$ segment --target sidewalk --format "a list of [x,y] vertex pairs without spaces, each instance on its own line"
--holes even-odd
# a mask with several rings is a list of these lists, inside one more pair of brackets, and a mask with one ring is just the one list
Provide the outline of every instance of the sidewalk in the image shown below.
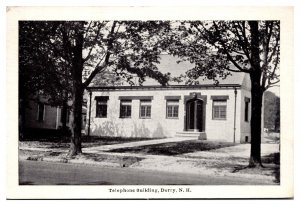
[[195,140],[195,138],[193,137],[171,137],[173,138],[168,138],[152,140],[143,141],[131,142],[119,144],[107,145],[100,146],[96,147],[86,148],[83,149],[83,152],[96,153],[102,151],[107,151],[115,149],[126,148],[142,146],[148,145],[152,145],[165,143],[176,142],[186,141],[191,140]]

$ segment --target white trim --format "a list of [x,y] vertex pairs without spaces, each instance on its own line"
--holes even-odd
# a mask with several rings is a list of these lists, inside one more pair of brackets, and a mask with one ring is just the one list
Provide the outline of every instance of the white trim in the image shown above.
[[46,115],[45,111],[46,105],[43,103],[42,102],[43,106],[43,121],[45,121],[45,113]]
[[37,115],[36,119],[38,122],[39,118],[39,113],[40,107],[38,102],[37,104]]
[[59,107],[57,107],[56,116],[56,129],[58,129],[59,121]]

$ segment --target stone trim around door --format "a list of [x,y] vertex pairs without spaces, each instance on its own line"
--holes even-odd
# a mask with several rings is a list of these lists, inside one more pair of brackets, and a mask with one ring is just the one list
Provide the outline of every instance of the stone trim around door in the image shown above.
[[202,101],[203,102],[202,107],[203,105],[202,112],[202,131],[199,132],[205,132],[206,126],[206,109],[207,99],[207,95],[201,95],[201,93],[199,92],[191,92],[190,95],[185,95],[184,98],[184,131],[188,131],[188,128],[187,123],[188,123],[187,118],[187,102],[193,99],[197,99]]

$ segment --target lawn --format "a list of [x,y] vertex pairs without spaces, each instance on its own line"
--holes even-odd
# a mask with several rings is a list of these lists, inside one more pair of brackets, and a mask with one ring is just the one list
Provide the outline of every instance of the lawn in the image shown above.
[[134,147],[126,148],[115,149],[108,151],[110,152],[123,153],[129,152],[127,153],[138,153],[156,155],[165,155],[170,156],[177,155],[194,152],[201,151],[206,151],[214,149],[218,149],[220,148],[233,146],[235,145],[234,143],[222,142],[205,141],[201,140],[202,141],[196,140],[188,140],[190,141],[179,142],[161,143],[163,144],[147,145]]
[[81,163],[93,164],[109,162],[110,163],[118,166],[119,167],[128,167],[131,165],[141,161],[146,158],[127,156],[121,156],[106,154],[105,154],[83,153],[73,158],[66,158],[66,153],[64,152],[55,152],[49,151],[51,152],[40,151],[24,150],[20,150],[19,155],[22,156],[26,157],[26,160],[37,161],[44,161],[44,158],[55,160],[55,159],[60,162],[67,163],[69,162],[69,159],[78,161]]
[[[57,149],[68,149],[70,145],[70,139],[64,137],[60,138],[54,137],[41,137],[39,138],[34,138],[28,139],[24,141],[20,141],[20,146],[32,147],[36,148]],[[124,143],[129,142],[142,141],[158,139],[159,138],[133,138],[111,137],[103,137],[93,136],[89,137],[85,136],[83,137],[82,138],[82,147],[85,148],[93,147],[97,146],[108,145]]]

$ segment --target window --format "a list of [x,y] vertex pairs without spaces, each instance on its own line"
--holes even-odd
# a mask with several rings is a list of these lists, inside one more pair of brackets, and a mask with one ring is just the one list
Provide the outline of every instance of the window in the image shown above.
[[226,119],[227,102],[226,100],[213,100],[213,119]]
[[151,118],[151,100],[141,100],[140,103],[140,118]]
[[166,113],[167,111],[166,117],[169,118],[178,118],[179,102],[179,100],[167,100],[167,106]]
[[38,113],[37,120],[39,121],[43,121],[44,120],[45,106],[43,103],[38,103]]
[[106,97],[97,97],[96,100],[96,118],[106,118],[107,116],[107,102],[108,98]]
[[[66,119],[66,123],[68,123],[70,118],[70,110],[71,109],[67,108]],[[61,117],[60,121],[62,124],[63,120],[63,109],[61,109]]]
[[245,114],[244,119],[247,123],[249,120],[249,108],[250,98],[245,97],[245,109],[244,116]]
[[121,100],[120,107],[120,118],[130,118],[131,116],[131,109],[132,101],[130,100]]

